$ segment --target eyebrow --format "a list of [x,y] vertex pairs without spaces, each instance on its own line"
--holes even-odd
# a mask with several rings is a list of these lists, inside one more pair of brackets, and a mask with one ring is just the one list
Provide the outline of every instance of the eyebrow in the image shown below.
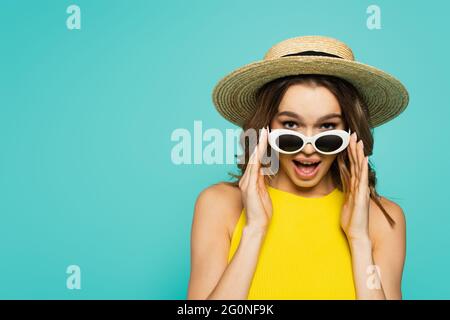
[[[292,117],[298,119],[299,121],[303,121],[304,120],[302,116],[294,112],[288,111],[278,112],[277,116],[280,116],[284,115]],[[342,115],[338,113],[330,113],[332,114],[328,114],[317,119],[317,123],[319,122],[333,118],[338,118],[342,120]]]

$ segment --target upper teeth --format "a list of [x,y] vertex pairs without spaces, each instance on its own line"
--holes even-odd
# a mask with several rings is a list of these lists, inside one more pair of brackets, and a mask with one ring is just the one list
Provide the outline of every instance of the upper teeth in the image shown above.
[[316,162],[303,162],[303,161],[300,163],[305,164],[309,164],[307,165],[312,164]]

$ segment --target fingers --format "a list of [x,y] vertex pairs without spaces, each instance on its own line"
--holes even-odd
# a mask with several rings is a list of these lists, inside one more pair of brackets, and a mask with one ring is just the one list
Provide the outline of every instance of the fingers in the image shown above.
[[355,170],[357,179],[359,182],[361,170],[361,159],[360,150],[362,141],[360,139],[358,142],[358,138],[356,135],[356,140],[354,152],[356,163],[356,165]]
[[245,190],[247,188],[249,180],[250,172],[251,166],[250,168],[251,163],[254,163],[254,160],[256,152],[256,146],[252,153],[250,156],[245,170],[244,173],[241,178],[239,184],[241,188]]
[[355,132],[351,136],[350,143],[349,152],[349,157],[351,165],[352,182],[352,186],[353,190],[357,189],[361,186],[368,186],[368,158],[364,154],[364,145],[362,140],[357,142],[358,137]]
[[268,138],[267,130],[265,128],[261,130],[259,141],[249,158],[245,171],[243,175],[240,180],[240,186],[245,190],[250,184],[256,187],[257,180],[261,166],[260,162],[263,156],[265,151],[266,151]]
[[260,198],[261,200],[262,198],[262,204],[266,213],[269,214],[270,210],[269,205],[266,200],[269,196],[268,197],[268,192],[265,183],[265,177],[263,173],[260,173],[259,177],[258,178],[258,191]]
[[368,156],[364,157],[363,156],[361,173],[360,184],[360,189],[367,188],[367,191],[369,195],[370,193],[370,189],[368,188],[369,184],[368,173]]
[[261,132],[260,140],[258,145],[259,149],[259,160],[261,161],[263,158],[266,152],[268,144],[268,127],[266,127],[262,129]]
[[368,156],[364,156],[364,145],[362,139],[361,142],[359,146],[358,147],[358,153],[360,161],[359,160],[360,166],[360,176],[359,180],[360,184],[360,188],[363,188],[368,187]]
[[264,129],[261,129],[260,137],[257,145],[255,149],[256,149],[254,163],[250,164],[250,172],[249,183],[255,186],[256,186],[259,175],[260,175],[261,161],[263,157],[266,150],[267,144],[267,136],[268,136],[266,128],[262,128]]
[[351,178],[350,187],[350,191],[354,190],[356,177],[356,161],[355,152],[356,138],[356,134],[355,132],[351,135],[350,139],[348,151],[348,155],[350,162],[350,168]]
[[362,162],[364,159],[364,144],[362,140],[359,140],[358,142],[358,146],[356,150],[356,154],[358,161],[358,172],[361,173],[362,166]]
[[359,177],[362,169],[362,162],[364,157],[363,148],[363,142],[364,141],[360,140],[359,141],[357,144],[357,148],[356,153],[357,155],[358,169],[357,171],[359,175]]

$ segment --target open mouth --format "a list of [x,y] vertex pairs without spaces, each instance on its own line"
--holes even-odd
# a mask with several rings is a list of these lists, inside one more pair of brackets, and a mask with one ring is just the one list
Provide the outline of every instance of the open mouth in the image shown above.
[[317,169],[321,162],[322,161],[319,161],[312,163],[301,162],[297,160],[293,160],[298,172],[302,175],[307,176],[313,175],[317,172],[316,168]]

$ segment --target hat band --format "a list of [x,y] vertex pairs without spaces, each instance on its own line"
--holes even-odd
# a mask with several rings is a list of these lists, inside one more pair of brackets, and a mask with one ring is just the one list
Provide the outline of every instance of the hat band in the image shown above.
[[318,51],[306,51],[302,52],[284,55],[281,57],[296,56],[322,56],[338,58],[343,59],[342,57],[332,54],[324,52]]

